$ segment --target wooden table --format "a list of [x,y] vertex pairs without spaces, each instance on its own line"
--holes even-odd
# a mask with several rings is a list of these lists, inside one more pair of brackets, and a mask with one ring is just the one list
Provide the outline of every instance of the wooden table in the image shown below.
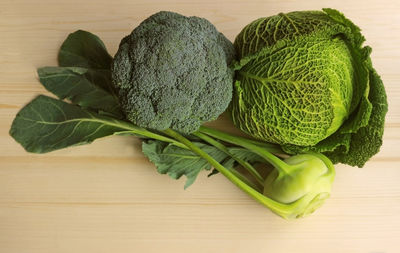
[[[0,253],[17,253],[164,252],[307,252],[400,253],[400,85],[400,4],[397,0],[363,1],[336,1],[332,4],[324,0],[300,1],[222,1],[218,0],[190,1],[171,1],[121,0],[107,1],[1,0],[0,5]],[[176,181],[157,173],[153,165],[141,154],[139,141],[132,137],[111,137],[96,141],[90,145],[66,149],[44,155],[27,154],[8,134],[12,120],[20,108],[39,93],[48,94],[37,80],[36,67],[56,64],[56,55],[61,43],[69,33],[79,29],[91,31],[101,37],[112,55],[116,52],[120,39],[127,34],[145,18],[158,10],[171,10],[187,15],[195,15],[207,18],[231,40],[248,23],[256,18],[294,10],[319,9],[323,7],[338,8],[361,27],[369,45],[374,49],[372,56],[374,65],[384,80],[388,95],[389,104],[383,148],[363,169],[337,165],[337,176],[331,197],[323,207],[310,217],[293,221],[285,221],[256,203],[221,176],[206,177],[206,173],[202,173],[195,184],[183,191],[184,179]],[[214,125],[232,127],[228,120],[221,120]]]

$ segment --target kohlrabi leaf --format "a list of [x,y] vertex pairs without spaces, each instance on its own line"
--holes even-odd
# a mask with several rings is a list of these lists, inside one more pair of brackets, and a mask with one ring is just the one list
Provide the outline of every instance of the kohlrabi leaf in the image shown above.
[[89,70],[84,74],[88,80],[115,95],[114,89],[111,83],[111,66],[112,58],[108,53],[104,44],[99,37],[89,32],[80,30],[70,34],[61,46],[58,56],[59,67],[81,67]]
[[38,69],[38,73],[40,81],[46,89],[62,99],[68,99],[75,104],[77,104],[84,108],[89,108],[100,113],[106,113],[118,118],[123,118],[123,114],[116,98],[106,91],[93,83],[86,78],[87,70],[86,68],[76,67],[43,67]]
[[[267,161],[255,153],[245,148],[237,147],[228,147],[228,151],[236,158],[240,158],[240,159],[253,165],[257,163],[267,163]],[[229,157],[226,161],[224,161],[223,165],[228,169],[234,168],[237,164],[235,159],[233,157]]]
[[86,78],[87,69],[78,67],[44,67],[38,69],[39,80],[47,90],[51,92],[61,99],[69,99],[72,103],[77,104],[84,108],[89,108],[100,113],[105,113],[117,118],[123,118],[123,114],[116,98],[100,87],[94,84]]
[[[151,140],[142,142],[142,151],[149,160],[156,165],[158,173],[167,174],[174,179],[178,179],[185,174],[187,178],[184,188],[188,187],[194,182],[201,170],[210,170],[211,167],[207,161],[192,151],[175,146],[172,144],[167,144],[164,142]],[[197,146],[214,158],[216,161],[220,162],[228,156],[225,153],[212,146],[202,143],[192,142]]]
[[[258,163],[267,163],[264,159],[255,153],[247,149],[239,147],[228,147],[228,151],[236,158],[238,158],[253,165],[253,166]],[[229,156],[222,163],[223,166],[229,170],[230,170],[238,166],[237,162],[233,157]],[[211,173],[207,176],[209,177],[219,173],[217,169],[213,169]]]
[[108,53],[104,44],[99,37],[89,32],[80,30],[70,34],[61,46],[58,57],[58,61],[60,66],[68,67],[73,66],[86,68],[91,69],[103,69],[110,70],[111,66],[112,57]]
[[29,152],[38,153],[44,153],[63,148],[78,145],[90,143],[96,139],[116,133],[121,131],[128,130],[120,121],[94,113],[77,106],[46,96],[40,95],[33,100],[23,108],[16,116],[12,124],[9,134]]

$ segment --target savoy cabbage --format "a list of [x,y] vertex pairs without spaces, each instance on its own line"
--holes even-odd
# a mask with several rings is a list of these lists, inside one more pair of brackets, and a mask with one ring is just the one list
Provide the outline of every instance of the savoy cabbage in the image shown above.
[[287,153],[299,153],[307,151],[325,152],[335,163],[340,162],[355,166],[362,167],[369,158],[379,151],[382,141],[384,120],[387,109],[386,95],[381,79],[372,66],[370,58],[371,47],[363,46],[364,38],[359,28],[338,11],[331,9],[323,9],[323,11],[299,11],[258,19],[246,26],[236,38],[234,44],[239,60],[235,65],[236,75],[233,98],[230,108],[235,125],[256,138],[280,144]]

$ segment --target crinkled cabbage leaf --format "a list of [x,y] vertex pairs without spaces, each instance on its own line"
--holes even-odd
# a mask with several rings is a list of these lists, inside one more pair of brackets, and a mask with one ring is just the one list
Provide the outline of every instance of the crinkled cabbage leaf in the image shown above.
[[240,60],[235,63],[236,75],[233,98],[230,106],[233,122],[243,131],[259,139],[280,144],[285,152],[294,154],[309,151],[323,152],[336,163],[340,162],[355,166],[362,167],[368,159],[378,152],[382,142],[384,120],[387,110],[387,99],[382,81],[372,66],[370,58],[371,47],[361,45],[365,40],[358,27],[336,10],[323,8],[323,11],[298,11],[259,19],[246,26],[237,37],[234,44]]

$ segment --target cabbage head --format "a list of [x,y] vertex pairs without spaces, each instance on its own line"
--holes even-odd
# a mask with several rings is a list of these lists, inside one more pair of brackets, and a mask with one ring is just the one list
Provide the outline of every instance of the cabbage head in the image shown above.
[[361,45],[365,40],[358,27],[336,10],[323,8],[323,11],[299,11],[258,19],[246,26],[236,38],[234,44],[239,61],[235,63],[236,75],[233,98],[230,108],[234,124],[243,131],[259,139],[280,144],[286,152],[294,154],[308,151],[323,152],[335,163],[340,162],[361,167],[372,156],[378,152],[382,142],[384,120],[387,109],[386,93],[382,81],[372,66],[370,58],[371,47]]

